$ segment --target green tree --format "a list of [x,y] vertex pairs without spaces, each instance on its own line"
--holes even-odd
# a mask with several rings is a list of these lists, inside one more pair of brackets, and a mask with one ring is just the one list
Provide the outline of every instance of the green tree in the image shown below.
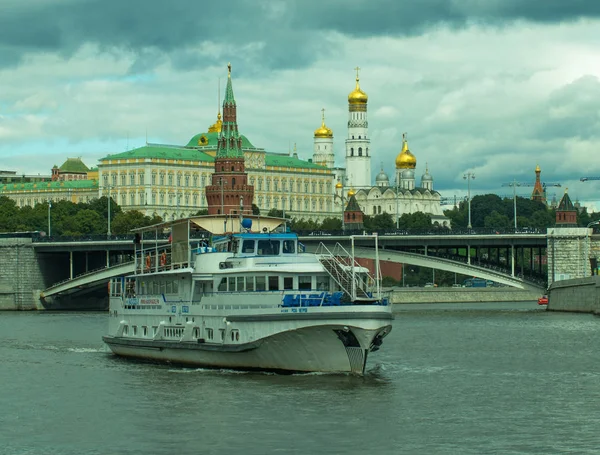
[[208,215],[208,210],[206,209],[201,209],[196,212],[195,216],[201,216]]
[[511,223],[509,219],[506,215],[498,213],[497,211],[492,211],[489,215],[485,217],[484,222],[484,227],[489,228],[503,230],[511,228]]
[[395,223],[393,219],[391,214],[387,213],[384,213],[373,216],[364,215],[363,222],[365,230],[376,232],[381,232],[393,229],[395,228]]
[[113,234],[130,234],[132,229],[134,229],[159,223],[163,220],[159,217],[151,217],[145,216],[140,212],[132,209],[131,211],[119,212],[111,223],[111,230]]
[[5,232],[14,232],[18,230],[16,226],[19,226],[19,210],[17,207],[15,202],[7,197],[3,196],[0,199],[0,231]]
[[252,214],[255,215],[260,215],[260,209],[256,204],[252,204]]
[[326,218],[322,221],[320,229],[322,230],[331,231],[338,231],[342,230],[342,222],[340,218],[330,217]]
[[420,211],[414,213],[408,214],[406,213],[401,215],[398,222],[399,229],[428,229],[432,227],[431,216]]
[[96,211],[88,209],[78,210],[76,214],[68,218],[68,221],[63,220],[62,230],[59,235],[79,235],[100,234],[103,227],[103,221],[101,215]]

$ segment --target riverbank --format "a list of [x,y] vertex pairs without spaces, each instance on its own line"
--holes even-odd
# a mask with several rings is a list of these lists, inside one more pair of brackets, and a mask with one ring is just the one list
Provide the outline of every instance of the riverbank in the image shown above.
[[532,291],[522,290],[508,287],[490,288],[453,288],[449,287],[439,288],[403,288],[386,288],[385,291],[389,293],[391,303],[396,304],[427,303],[490,302],[506,302],[529,301],[537,301],[540,294]]

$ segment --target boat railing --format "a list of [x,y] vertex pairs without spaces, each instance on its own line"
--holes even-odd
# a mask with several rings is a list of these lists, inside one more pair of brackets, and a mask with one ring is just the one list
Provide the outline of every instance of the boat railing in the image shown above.
[[155,244],[149,245],[142,244],[136,251],[136,256],[135,260],[136,264],[136,274],[144,274],[161,272],[185,268],[189,266],[188,251],[188,242],[182,241],[159,246]]
[[[358,300],[372,300],[374,288],[376,281],[368,271],[363,271],[365,268],[359,264],[356,260],[340,243],[336,243],[332,251],[328,249],[325,244],[320,243],[316,251],[316,253],[328,273],[345,293],[347,297],[353,301]],[[357,269],[362,271],[356,274]]]

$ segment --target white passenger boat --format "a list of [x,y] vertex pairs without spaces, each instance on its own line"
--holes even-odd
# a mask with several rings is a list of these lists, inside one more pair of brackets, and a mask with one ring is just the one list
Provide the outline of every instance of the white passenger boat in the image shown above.
[[[379,263],[375,261],[374,277],[356,262],[352,254],[340,245],[330,250],[321,245],[315,253],[307,253],[295,234],[283,232],[280,226],[283,220],[274,218],[245,217],[244,220],[217,215],[185,219],[140,229],[141,241],[136,244],[136,266],[134,275],[111,280],[110,287],[109,333],[102,338],[114,353],[121,356],[205,367],[249,370],[254,369],[287,372],[348,372],[363,374],[369,353],[378,349],[384,337],[391,331],[392,311],[387,299],[381,296]],[[171,234],[168,245],[159,246],[160,242],[150,240],[163,234],[167,229]],[[371,235],[376,252],[377,237]],[[350,237],[352,252],[355,238]]]

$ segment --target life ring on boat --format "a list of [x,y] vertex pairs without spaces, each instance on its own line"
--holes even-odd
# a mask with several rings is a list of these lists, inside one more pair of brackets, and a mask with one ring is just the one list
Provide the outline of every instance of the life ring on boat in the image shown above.
[[151,259],[150,255],[147,255],[145,262],[145,267],[146,271],[149,271],[151,266]]
[[164,251],[163,251],[160,257],[160,265],[164,267],[165,265],[166,267],[167,257],[166,252]]

